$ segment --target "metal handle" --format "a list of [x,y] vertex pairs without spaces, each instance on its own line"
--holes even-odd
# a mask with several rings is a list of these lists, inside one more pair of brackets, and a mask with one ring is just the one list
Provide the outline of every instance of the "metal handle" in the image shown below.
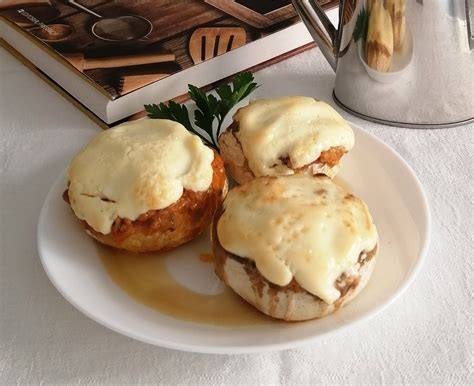
[[80,4],[74,0],[65,0],[64,2],[68,5],[79,10],[89,14],[97,18],[102,19],[102,16],[99,14],[95,12]]
[[325,57],[335,72],[337,63],[337,46],[336,41],[338,32],[321,7],[315,0],[292,0],[292,4],[306,26]]
[[468,38],[470,49],[473,50],[474,48],[474,0],[466,0],[465,2],[466,14],[466,18],[468,34]]

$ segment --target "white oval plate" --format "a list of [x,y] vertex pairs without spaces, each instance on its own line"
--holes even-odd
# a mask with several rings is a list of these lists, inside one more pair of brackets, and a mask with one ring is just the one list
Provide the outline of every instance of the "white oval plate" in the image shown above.
[[[428,204],[421,185],[412,170],[398,154],[378,139],[352,123],[356,138],[356,146],[343,160],[340,176],[349,184],[355,194],[366,201],[376,224],[380,237],[380,251],[376,268],[368,285],[354,301],[338,312],[325,318],[301,323],[272,323],[252,326],[222,327],[178,320],[169,317],[134,301],[110,279],[97,255],[94,243],[79,227],[61,196],[66,184],[64,176],[58,178],[48,195],[41,211],[38,226],[38,248],[43,266],[50,280],[61,294],[74,306],[92,319],[113,330],[144,342],[175,349],[195,352],[232,354],[258,352],[291,348],[312,342],[324,335],[349,326],[356,322],[369,318],[390,304],[405,290],[420,268],[428,246],[430,231],[430,216]],[[196,268],[195,250],[189,244],[176,250],[166,262],[170,272],[180,283],[198,292],[215,292],[217,280],[209,263],[206,268]],[[207,239],[203,237],[200,242],[210,252]]]

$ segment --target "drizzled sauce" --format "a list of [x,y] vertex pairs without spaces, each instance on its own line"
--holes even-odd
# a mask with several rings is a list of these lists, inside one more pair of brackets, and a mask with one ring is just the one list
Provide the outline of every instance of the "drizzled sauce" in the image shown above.
[[[165,262],[166,254],[149,253],[145,254],[136,254],[111,248],[97,244],[98,254],[108,275],[125,293],[136,301],[161,313],[176,319],[206,324],[225,326],[233,326],[260,325],[272,323],[285,323],[269,317],[259,311],[242,299],[226,286],[221,293],[214,295],[207,295],[194,292],[181,284],[169,273]],[[189,248],[190,253],[202,264],[212,264],[213,260],[212,253],[199,253],[194,244],[201,245],[206,245],[206,249],[211,250],[210,242],[204,234],[198,239],[180,248]],[[350,191],[349,183],[337,176],[334,180],[337,184]]]
[[[255,309],[227,287],[220,293],[216,295],[206,295],[195,292],[182,285],[171,276],[166,266],[164,254],[135,254],[97,245],[98,253],[108,274],[117,285],[136,301],[175,319],[215,325],[234,326],[264,324],[277,322]],[[199,260],[200,254],[194,257]],[[209,264],[209,262],[201,262],[201,264]]]
[[210,253],[206,253],[199,255],[199,260],[205,263],[212,263],[214,260],[213,255]]

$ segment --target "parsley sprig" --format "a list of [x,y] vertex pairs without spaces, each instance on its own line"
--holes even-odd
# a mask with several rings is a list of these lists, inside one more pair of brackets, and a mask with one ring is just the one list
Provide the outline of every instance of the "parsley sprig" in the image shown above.
[[[203,142],[218,150],[217,140],[221,134],[223,122],[226,116],[233,107],[255,90],[258,86],[254,81],[253,75],[249,72],[242,72],[234,77],[231,84],[227,84],[220,86],[216,89],[217,97],[211,94],[207,95],[202,90],[197,87],[192,85],[188,85],[190,98],[195,102],[197,108],[194,112],[194,124],[205,132],[207,135],[200,133],[191,123],[187,106],[171,101],[167,105],[163,103],[145,105],[145,109],[148,113],[148,117],[155,119],[169,119],[180,123],[191,132],[199,136]],[[216,119],[217,120],[216,129],[214,129]]]

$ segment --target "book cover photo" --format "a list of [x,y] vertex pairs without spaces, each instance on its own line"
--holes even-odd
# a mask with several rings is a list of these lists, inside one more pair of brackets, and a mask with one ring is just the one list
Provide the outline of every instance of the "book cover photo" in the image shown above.
[[[171,75],[243,46],[299,22],[290,0],[138,0],[134,1],[120,0],[109,1],[99,0],[24,0],[16,1],[2,0],[0,4],[0,14],[50,47],[81,72],[102,88],[114,99]],[[319,4],[327,4],[330,0],[320,0]]]

